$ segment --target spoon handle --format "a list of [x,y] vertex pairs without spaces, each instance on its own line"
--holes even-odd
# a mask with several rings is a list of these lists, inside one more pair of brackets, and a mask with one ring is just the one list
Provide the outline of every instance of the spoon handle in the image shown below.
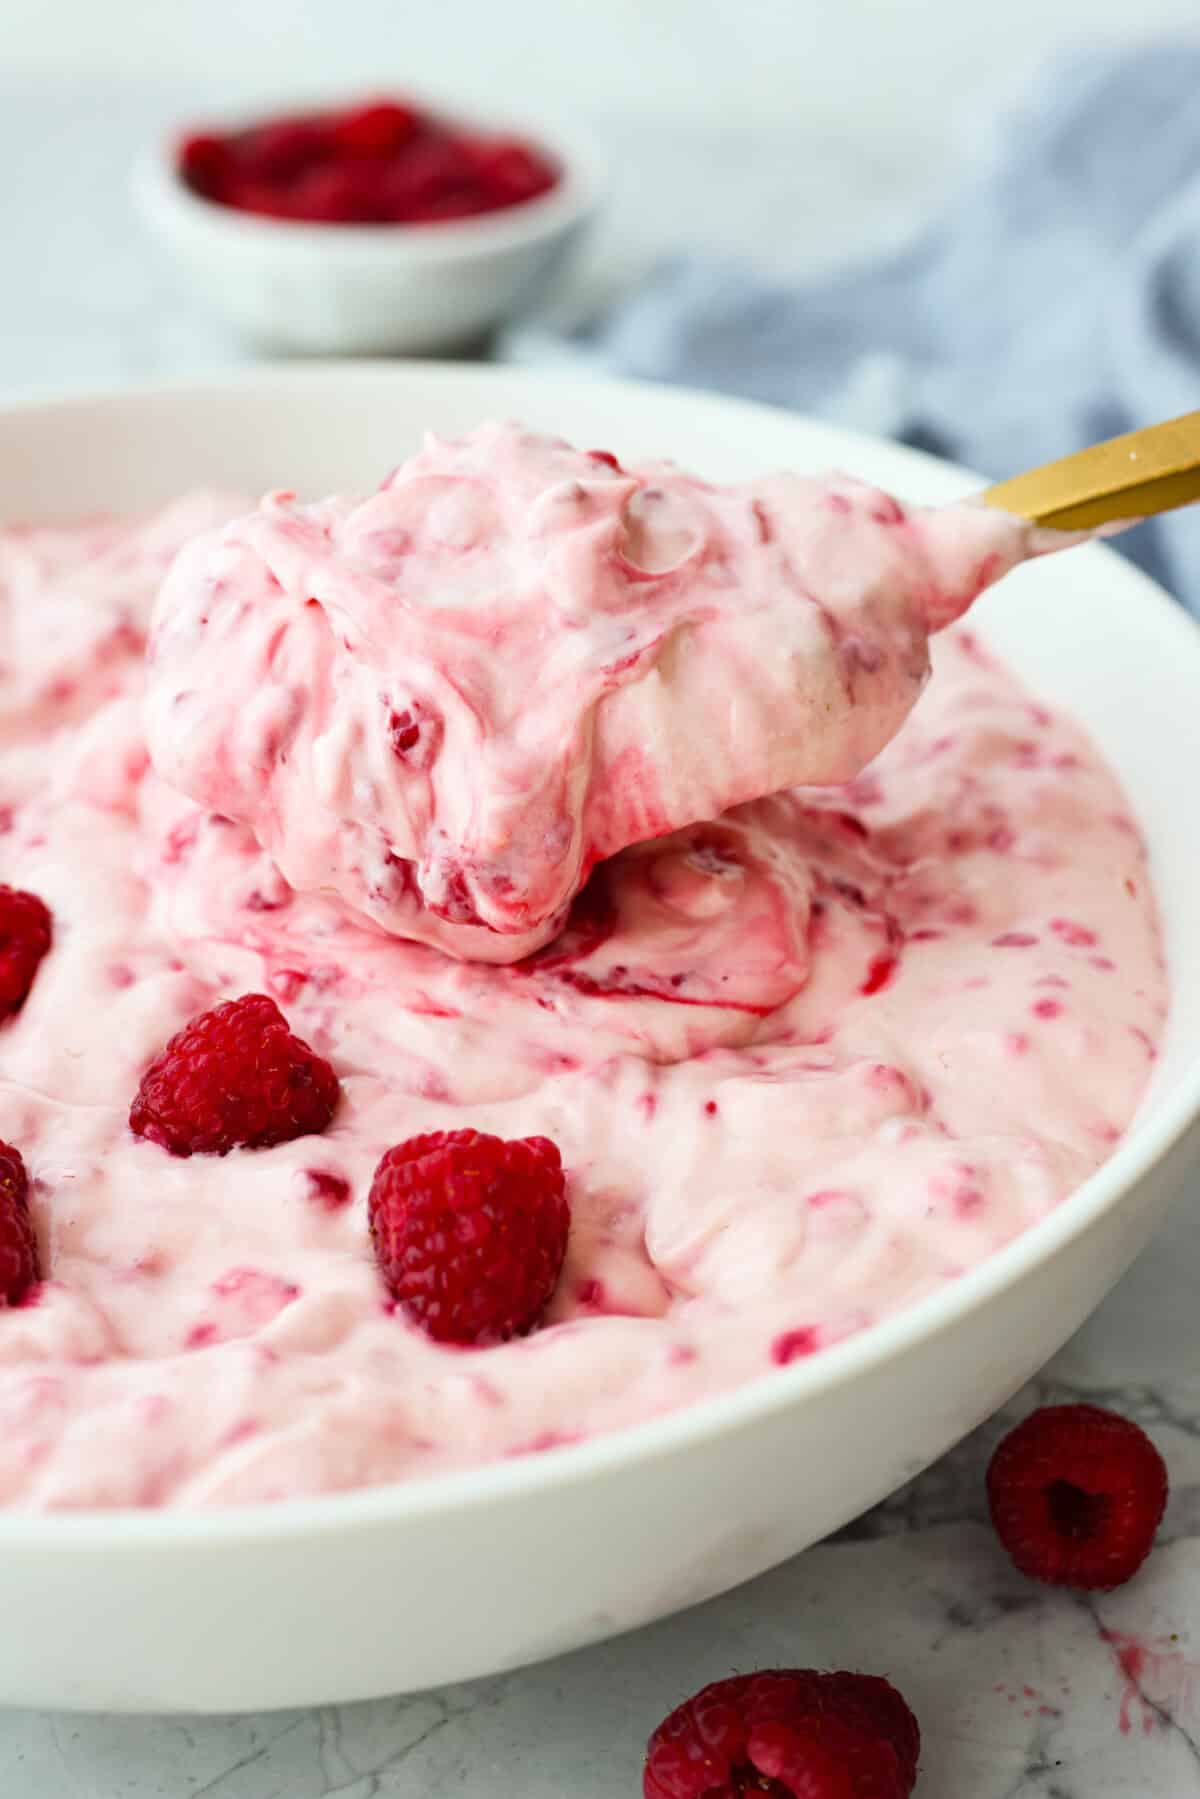
[[1064,530],[1089,530],[1107,524],[1133,521],[1200,500],[1200,412],[1194,412],[1101,443],[991,487],[981,497],[987,503],[1038,524]]

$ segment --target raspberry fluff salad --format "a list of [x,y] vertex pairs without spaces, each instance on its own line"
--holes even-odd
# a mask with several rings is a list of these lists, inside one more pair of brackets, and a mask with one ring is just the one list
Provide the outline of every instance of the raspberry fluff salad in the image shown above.
[[0,532],[0,1501],[25,1508],[209,1505],[335,1492],[514,1457],[643,1421],[812,1354],[954,1280],[1049,1212],[1109,1155],[1144,1091],[1166,1014],[1166,980],[1143,844],[1117,782],[1078,728],[1028,694],[958,621],[981,590],[1044,546],[1023,523],[974,503],[920,511],[845,476],[714,487],[665,463],[635,467],[506,424],[452,442],[432,438],[365,500],[192,494],[150,516]]

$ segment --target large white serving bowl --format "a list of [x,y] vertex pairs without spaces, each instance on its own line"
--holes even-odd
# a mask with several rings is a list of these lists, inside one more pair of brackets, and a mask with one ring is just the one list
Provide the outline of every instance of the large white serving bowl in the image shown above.
[[[200,1512],[0,1515],[0,1584],[8,1625],[0,1634],[0,1703],[109,1710],[239,1710],[353,1700],[507,1669],[636,1626],[731,1587],[810,1544],[915,1474],[1010,1396],[1085,1318],[1143,1245],[1200,1146],[1200,862],[1194,825],[1200,750],[1200,632],[1162,592],[1110,552],[1089,546],[1022,569],[978,606],[977,623],[1035,690],[1080,718],[1123,778],[1151,845],[1172,976],[1173,1007],[1165,1048],[1138,1120],[1103,1168],[1051,1216],[972,1273],[857,1337],[724,1396],[613,1436],[472,1472],[330,1498]],[[457,433],[490,416],[513,416],[623,455],[669,454],[716,478],[839,465],[912,497],[943,501],[972,489],[972,477],[926,457],[765,408],[644,386],[453,366],[361,366],[266,370],[205,387],[154,389],[16,407],[0,413],[0,509],[8,519],[47,519],[149,504],[197,484],[318,492],[364,489],[414,446],[425,428]]]

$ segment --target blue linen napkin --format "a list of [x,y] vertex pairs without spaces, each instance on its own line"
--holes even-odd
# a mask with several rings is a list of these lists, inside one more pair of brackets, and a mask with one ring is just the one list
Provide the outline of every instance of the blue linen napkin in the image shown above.
[[[733,392],[833,417],[919,445],[999,479],[1120,431],[1200,407],[1200,39],[1159,42],[1136,49],[1088,49],[1052,63],[996,133],[987,158],[945,213],[905,247],[876,261],[797,285],[768,281],[742,268],[690,257],[668,263],[605,317],[573,331],[554,347],[601,370]],[[1136,528],[1116,543],[1200,614],[1200,511],[1200,507]]]

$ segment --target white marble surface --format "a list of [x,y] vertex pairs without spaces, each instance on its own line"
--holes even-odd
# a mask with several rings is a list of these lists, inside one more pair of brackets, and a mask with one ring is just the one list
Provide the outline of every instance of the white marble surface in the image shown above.
[[[1188,1799],[1200,1788],[1200,1222],[1186,1204],[1116,1292],[1007,1417],[1047,1397],[1085,1395],[1122,1408],[1147,1426],[1167,1458],[1174,1486],[1160,1549],[1134,1584],[1097,1602],[1040,1591],[1008,1569],[982,1519],[982,1465],[1005,1420],[993,1424],[838,1538],[728,1597],[631,1637],[531,1670],[420,1698],[265,1717],[153,1720],[0,1713],[0,1794],[9,1799],[366,1799],[375,1794],[405,1799],[628,1799],[640,1791],[641,1744],[657,1719],[687,1691],[729,1671],[778,1663],[858,1666],[891,1673],[915,1705],[926,1733],[919,1799]],[[0,160],[22,173],[3,198],[6,278],[0,285],[0,392],[228,367],[243,354],[191,308],[145,251],[122,199],[121,174],[137,139],[176,109],[181,90],[22,87],[0,92]],[[582,279],[590,285],[636,268],[659,243],[698,241],[794,268],[876,242],[938,193],[950,158],[920,134],[886,142],[857,120],[813,138],[621,125],[618,190],[623,200]],[[780,217],[803,219],[803,231],[780,233]]]

